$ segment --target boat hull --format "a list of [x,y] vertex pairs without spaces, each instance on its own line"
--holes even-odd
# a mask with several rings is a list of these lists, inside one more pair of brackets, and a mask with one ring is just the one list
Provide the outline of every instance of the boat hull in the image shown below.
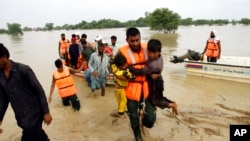
[[221,60],[216,63],[205,62],[195,61],[186,60],[184,61],[185,65],[185,69],[188,75],[194,75],[198,76],[214,78],[219,79],[228,80],[233,81],[246,83],[250,83],[250,67],[249,62],[250,64],[250,58],[242,57],[223,57],[222,60]]

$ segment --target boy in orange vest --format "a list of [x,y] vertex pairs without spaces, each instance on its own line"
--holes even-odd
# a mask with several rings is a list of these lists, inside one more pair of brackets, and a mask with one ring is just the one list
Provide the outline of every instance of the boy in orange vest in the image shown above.
[[55,67],[56,65],[57,69],[53,74],[52,82],[50,90],[50,94],[48,100],[49,103],[51,103],[52,99],[52,95],[54,91],[55,86],[57,86],[59,95],[62,99],[62,102],[64,106],[69,106],[71,102],[73,108],[75,111],[79,111],[80,109],[80,102],[76,94],[77,91],[73,81],[73,79],[70,73],[75,73],[76,71],[71,69],[65,68],[63,68],[63,64],[61,60],[59,59],[58,58],[55,62]]

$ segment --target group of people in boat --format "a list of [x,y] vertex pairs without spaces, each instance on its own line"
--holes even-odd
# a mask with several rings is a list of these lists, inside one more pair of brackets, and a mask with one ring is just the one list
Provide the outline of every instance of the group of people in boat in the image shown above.
[[108,44],[108,42],[104,41],[102,36],[101,35],[97,35],[94,42],[91,42],[87,41],[87,34],[83,33],[81,36],[79,32],[75,33],[71,35],[71,40],[67,39],[65,34],[63,33],[61,34],[61,38],[59,42],[58,50],[60,58],[64,59],[64,64],[74,69],[79,69],[81,66],[81,70],[85,71],[88,67],[88,64],[91,54],[97,51],[99,43],[100,44],[101,43],[105,46],[104,51],[104,53],[110,57],[111,57],[117,52],[118,48],[117,43],[116,45],[117,37],[113,34],[110,38],[111,42],[110,43],[112,44]]

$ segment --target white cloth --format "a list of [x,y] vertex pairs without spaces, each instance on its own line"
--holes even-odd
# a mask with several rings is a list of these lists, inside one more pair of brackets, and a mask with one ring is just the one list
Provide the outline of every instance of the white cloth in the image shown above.
[[[219,39],[220,41],[218,34],[217,36],[217,31],[215,30],[210,31],[213,32],[215,37],[213,38],[218,41]],[[209,39],[211,39],[210,36]]]

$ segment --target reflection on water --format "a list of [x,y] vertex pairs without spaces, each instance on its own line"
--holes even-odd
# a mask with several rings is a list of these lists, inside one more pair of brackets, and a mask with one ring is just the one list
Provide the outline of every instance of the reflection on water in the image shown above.
[[10,38],[12,43],[12,47],[21,47],[21,46],[23,43],[23,36],[15,36],[11,35],[9,36]]
[[162,34],[157,33],[159,34],[154,34],[150,37],[156,39],[157,39],[161,41],[163,47],[162,50],[162,55],[164,56],[168,56],[166,57],[172,56],[170,55],[174,53],[172,52],[175,52],[178,45],[177,41],[178,39],[178,34],[164,34],[160,33]]
[[163,46],[168,47],[177,47],[178,45],[177,41],[178,39],[178,34],[154,34],[150,37],[157,39],[159,39],[161,42]]

